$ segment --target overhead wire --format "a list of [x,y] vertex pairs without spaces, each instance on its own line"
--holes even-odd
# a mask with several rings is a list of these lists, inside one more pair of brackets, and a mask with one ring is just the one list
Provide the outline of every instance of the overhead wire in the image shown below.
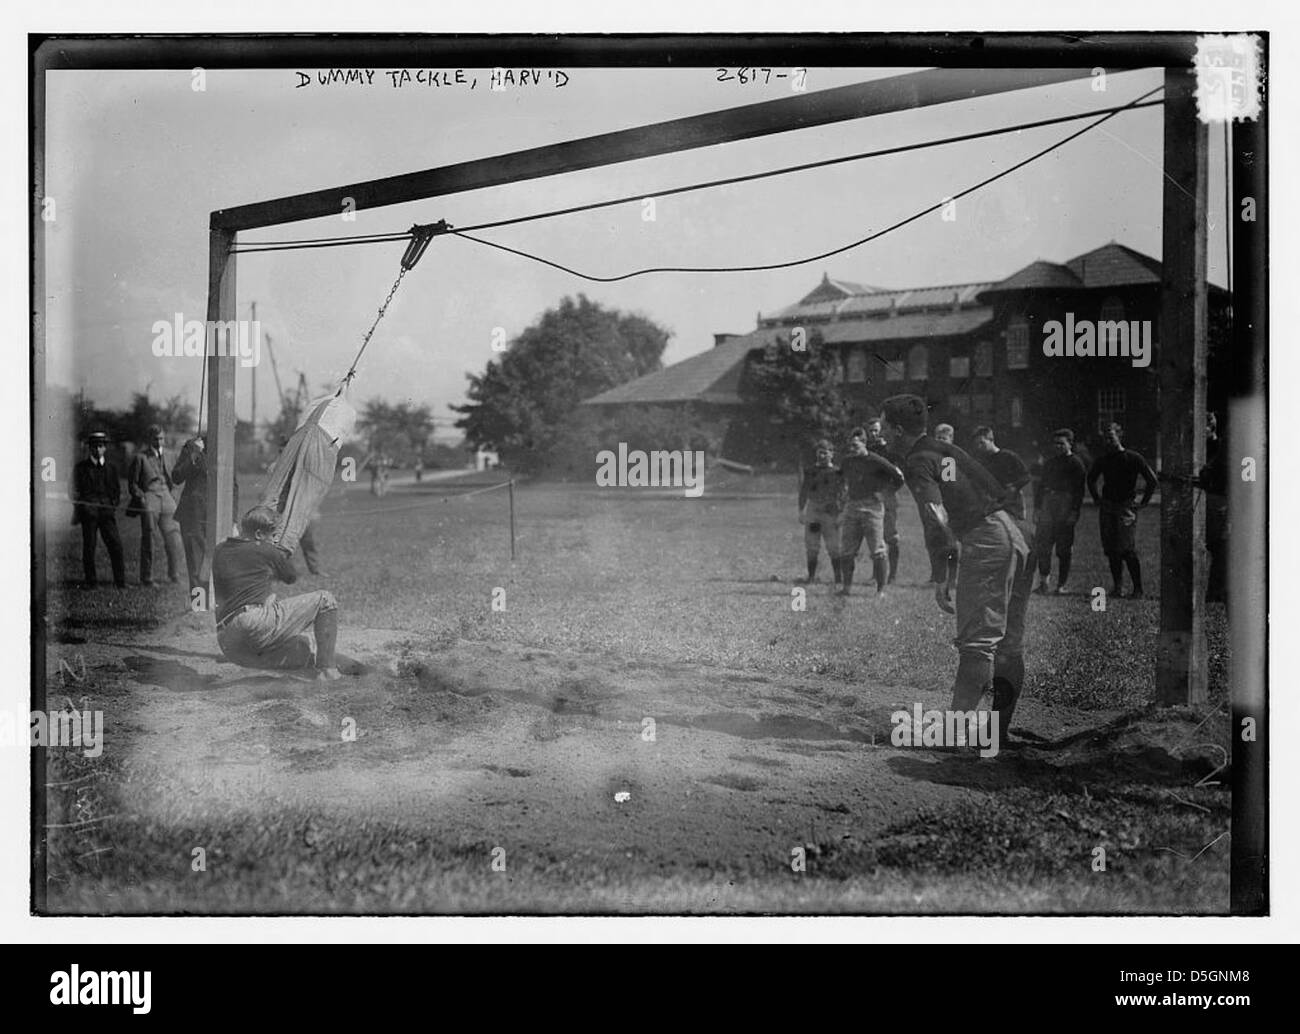
[[[686,185],[470,225],[452,231],[465,234],[637,202],[649,197],[659,198],[834,166],[840,164],[960,143],[1069,122],[1100,115],[1109,115],[1163,104],[1163,100],[1145,101],[1150,93],[1128,105],[1093,109],[1088,111],[874,150]],[[385,243],[412,239],[411,231],[395,231],[391,233],[268,241],[246,241],[232,248],[232,252],[241,253],[347,246],[358,244]]]
[[778,262],[737,266],[665,266],[644,268],[612,276],[600,276],[588,274],[535,254],[471,235],[455,228],[450,230],[451,235],[546,265],[590,282],[611,283],[656,273],[728,273],[768,271],[789,268],[823,260],[860,247],[908,225],[941,208],[987,186],[1048,155],[1121,113],[1133,109],[1153,94],[1164,89],[1161,84],[1128,104],[1111,110],[1100,118],[1011,166],[882,229],[845,245],[800,258]]

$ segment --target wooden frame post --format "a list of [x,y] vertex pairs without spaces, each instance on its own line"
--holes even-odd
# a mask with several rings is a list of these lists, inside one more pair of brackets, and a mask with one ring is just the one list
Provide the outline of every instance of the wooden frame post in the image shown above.
[[1204,594],[1207,572],[1204,536],[1205,506],[1198,506],[1193,481],[1205,460],[1207,337],[1207,125],[1198,118],[1193,68],[1170,68],[1165,71],[1163,230],[1161,323],[1157,341],[1160,392],[1161,482],[1160,622],[1156,661],[1156,701],[1162,705],[1203,704],[1207,701],[1207,648],[1204,629]]
[[[217,347],[206,359],[208,388],[207,437],[207,531],[200,577],[207,587],[203,609],[215,609],[215,601],[206,598],[210,588],[211,559],[216,545],[228,535],[231,525],[235,463],[235,396],[236,356],[230,349]],[[213,227],[209,236],[208,342],[221,345],[220,337],[211,330],[217,322],[225,324],[236,319],[236,256],[231,250],[237,235],[235,231]],[[236,336],[226,344],[234,347],[238,340]]]

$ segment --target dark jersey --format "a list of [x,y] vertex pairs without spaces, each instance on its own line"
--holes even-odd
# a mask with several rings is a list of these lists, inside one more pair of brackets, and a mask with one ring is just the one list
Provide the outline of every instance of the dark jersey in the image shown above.
[[1074,453],[1066,455],[1055,454],[1044,463],[1041,476],[1035,487],[1034,497],[1036,509],[1042,507],[1046,492],[1067,493],[1071,498],[1071,509],[1077,512],[1082,504],[1087,470],[1082,460]]
[[916,502],[925,533],[926,545],[931,557],[933,581],[945,581],[949,562],[956,558],[959,540],[979,524],[984,517],[1004,507],[1005,489],[986,469],[960,448],[925,435],[914,443],[906,459],[906,482]]
[[903,486],[904,480],[902,473],[893,463],[879,455],[869,452],[865,455],[851,455],[844,458],[841,466],[847,490],[849,505],[858,504],[883,505],[883,494]]
[[805,471],[800,487],[798,508],[802,510],[807,503],[816,509],[835,514],[839,513],[843,499],[843,480],[840,471],[833,467],[814,467]]
[[1024,508],[1021,490],[1029,480],[1029,473],[1023,462],[1015,453],[1005,449],[1000,449],[994,453],[979,458],[979,462],[1008,490],[1007,510],[1019,519],[1024,520]]
[[272,593],[272,580],[291,583],[297,580],[297,574],[287,553],[272,544],[230,537],[215,548],[212,565],[213,586],[217,605],[216,619],[219,624],[246,605],[261,605]]
[[[1134,450],[1122,449],[1108,453],[1096,460],[1087,476],[1087,486],[1095,501],[1131,505],[1135,499],[1137,481],[1141,478],[1144,482],[1144,492],[1140,504],[1145,505],[1153,495],[1156,485],[1156,476],[1145,459]],[[1099,477],[1104,482],[1099,496],[1096,486]]]

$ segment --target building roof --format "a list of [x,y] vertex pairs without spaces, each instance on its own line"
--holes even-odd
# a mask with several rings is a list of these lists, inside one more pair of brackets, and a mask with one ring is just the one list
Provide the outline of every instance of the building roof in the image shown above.
[[839,321],[815,327],[824,342],[830,344],[941,337],[968,334],[992,321],[994,311],[986,306],[952,311],[904,314],[893,318],[875,318]]
[[1004,280],[987,287],[982,293],[982,297],[1005,292],[1038,289],[1097,289],[1141,285],[1158,285],[1161,280],[1161,263],[1151,257],[1114,242],[1061,263],[1038,260],[1023,268]]
[[994,285],[994,281],[896,290],[866,289],[856,294],[815,299],[816,291],[798,302],[760,319],[764,325],[789,324],[795,322],[817,322],[841,319],[855,315],[914,312],[974,305],[980,293]]
[[753,349],[763,347],[780,333],[777,329],[764,328],[745,335],[730,339],[712,348],[665,368],[617,386],[583,401],[582,405],[628,404],[662,404],[692,401],[722,404],[741,404],[737,390],[745,356]]
[[884,289],[850,281],[830,278],[824,271],[822,280],[812,291],[801,300],[802,304],[830,300],[841,299],[848,296],[880,291]]
[[1037,260],[1006,279],[988,287],[984,293],[1005,292],[1038,289],[1080,289],[1084,285],[1068,266],[1041,260]]
[[1084,288],[1100,288],[1141,284],[1159,284],[1161,280],[1161,262],[1113,241],[1104,246],[1067,261],[1066,265],[1082,281]]

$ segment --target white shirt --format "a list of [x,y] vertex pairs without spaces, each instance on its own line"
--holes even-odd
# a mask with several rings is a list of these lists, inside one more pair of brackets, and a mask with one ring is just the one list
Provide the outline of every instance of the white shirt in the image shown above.
[[318,423],[335,445],[351,435],[357,418],[357,412],[343,395],[324,397],[313,401],[300,421],[298,427],[302,427],[321,404],[326,403],[320,417]]

